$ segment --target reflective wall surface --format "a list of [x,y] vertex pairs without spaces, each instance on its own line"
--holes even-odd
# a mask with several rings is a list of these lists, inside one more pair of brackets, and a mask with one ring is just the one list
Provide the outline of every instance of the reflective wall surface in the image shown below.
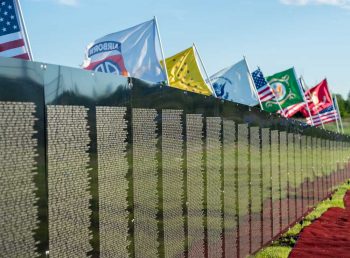
[[288,120],[245,106],[145,82],[139,80],[51,65],[0,58],[0,191],[1,195],[0,208],[0,251],[6,257],[83,257],[244,257],[257,251],[295,223],[317,203],[328,196],[336,187],[350,177],[350,139],[345,136],[310,127],[305,127],[293,120]]

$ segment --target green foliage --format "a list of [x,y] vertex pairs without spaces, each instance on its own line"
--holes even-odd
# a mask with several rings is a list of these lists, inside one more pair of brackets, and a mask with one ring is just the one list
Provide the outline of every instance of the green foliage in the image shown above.
[[[343,124],[344,130],[344,134],[350,135],[350,117],[346,118],[343,118]],[[327,124],[325,125],[325,129],[332,131],[337,132],[337,127],[335,122],[333,123]]]
[[271,258],[288,257],[289,253],[291,252],[291,248],[290,247],[280,246],[273,246],[275,247],[270,247],[265,249],[258,253],[255,257],[260,258]]
[[343,185],[339,187],[332,197],[325,200],[318,204],[316,208],[304,218],[304,220],[298,223],[282,236],[280,239],[273,243],[268,247],[263,249],[253,257],[260,258],[287,258],[295,245],[299,235],[302,229],[310,225],[313,221],[322,216],[322,214],[330,208],[335,207],[344,208],[344,203],[343,201],[345,193],[350,189],[350,183]]
[[[350,108],[350,98],[349,98],[346,100],[339,94],[335,94],[334,98],[335,97],[336,97],[338,102],[338,105],[340,113],[343,118],[348,117],[350,116],[350,109],[348,109],[347,110],[348,106]],[[350,97],[350,93],[349,95],[348,97]]]

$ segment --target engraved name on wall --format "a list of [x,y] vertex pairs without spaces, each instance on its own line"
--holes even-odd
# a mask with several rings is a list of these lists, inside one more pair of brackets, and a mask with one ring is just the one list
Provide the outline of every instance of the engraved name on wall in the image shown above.
[[249,166],[250,168],[249,159],[250,154],[249,151],[249,129],[248,124],[238,124],[238,161],[237,182],[238,206],[239,238],[239,253],[241,257],[245,257],[249,254],[250,246],[250,218],[249,213],[250,206],[249,185],[250,181],[249,174]]
[[224,192],[224,227],[225,255],[229,257],[236,257],[237,253],[237,221],[236,217],[237,213],[236,208],[236,196],[237,198],[236,189],[236,154],[237,154],[235,141],[236,137],[236,125],[234,121],[224,120],[223,123],[223,141],[224,149],[223,160]]
[[89,203],[91,196],[89,189],[89,156],[88,152],[90,143],[87,116],[88,109],[81,106],[53,106],[49,105],[47,108],[47,137],[48,185],[49,233],[49,237],[50,257],[85,257],[92,248],[89,242],[91,238],[91,233],[89,229],[91,212]]
[[34,181],[34,177],[38,172],[38,165],[36,161],[38,143],[34,136],[38,133],[33,129],[36,121],[35,112],[36,107],[34,103],[16,102],[0,102],[0,206],[0,256],[5,257],[37,257],[36,246],[33,231],[37,229],[38,221],[38,214],[37,199],[35,194],[36,188]]
[[184,219],[182,215],[183,211],[184,185],[183,159],[184,151],[183,145],[184,145],[183,135],[182,118],[183,110],[162,110],[162,170],[163,188],[163,210],[164,232],[165,257],[184,257],[185,234],[184,233]]
[[97,144],[98,164],[99,200],[99,223],[100,245],[100,257],[128,257],[128,252],[127,248],[129,244],[127,237],[128,235],[128,214],[127,210],[128,206],[127,199],[128,182],[126,177],[128,170],[128,164],[126,155],[127,135],[127,122],[125,119],[126,111],[126,107],[96,107]]
[[223,252],[222,247],[222,235],[223,231],[222,226],[223,221],[222,218],[222,201],[221,194],[222,196],[221,157],[221,124],[222,122],[220,117],[207,117],[206,121],[207,129],[206,145],[207,191],[207,218],[208,240],[208,257],[221,257]]
[[187,197],[188,219],[188,231],[187,229],[188,239],[189,257],[204,257],[204,216],[203,209],[204,193],[203,146],[203,117],[199,114],[187,114],[186,119],[187,149],[186,148],[187,166]]
[[134,239],[135,257],[157,257],[159,243],[157,242],[158,234],[157,221],[158,201],[157,186],[158,180],[157,143],[157,125],[156,123],[157,111],[153,109],[140,109],[134,108],[132,111],[133,147],[133,184],[134,206]]

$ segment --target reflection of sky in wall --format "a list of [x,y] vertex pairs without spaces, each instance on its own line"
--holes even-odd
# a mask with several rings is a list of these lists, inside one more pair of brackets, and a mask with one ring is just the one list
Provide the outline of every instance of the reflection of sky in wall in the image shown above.
[[64,92],[75,92],[78,96],[87,97],[93,97],[94,99],[98,99],[102,97],[107,96],[115,91],[121,85],[127,85],[127,78],[122,77],[109,74],[102,73],[96,72],[88,72],[84,70],[67,68],[65,67],[60,67],[53,65],[47,65],[44,75],[45,86],[46,102],[49,103],[55,99],[58,96]]

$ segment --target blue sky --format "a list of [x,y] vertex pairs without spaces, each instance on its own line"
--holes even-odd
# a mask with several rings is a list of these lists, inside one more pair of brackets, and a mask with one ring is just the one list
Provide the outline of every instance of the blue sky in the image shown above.
[[214,1],[192,0],[180,0],[174,1],[156,0],[21,0],[22,7],[35,59],[39,61],[76,67],[82,63],[85,48],[88,43],[106,34],[127,28],[157,16],[166,57],[170,56],[188,47],[195,41],[209,74],[213,74],[219,70],[238,61],[245,55],[252,69],[259,65],[267,76],[293,66],[299,75],[303,75],[308,85],[312,86],[327,76],[333,91],[346,96],[350,90],[350,82],[348,78],[350,73],[350,0],[220,0]]

